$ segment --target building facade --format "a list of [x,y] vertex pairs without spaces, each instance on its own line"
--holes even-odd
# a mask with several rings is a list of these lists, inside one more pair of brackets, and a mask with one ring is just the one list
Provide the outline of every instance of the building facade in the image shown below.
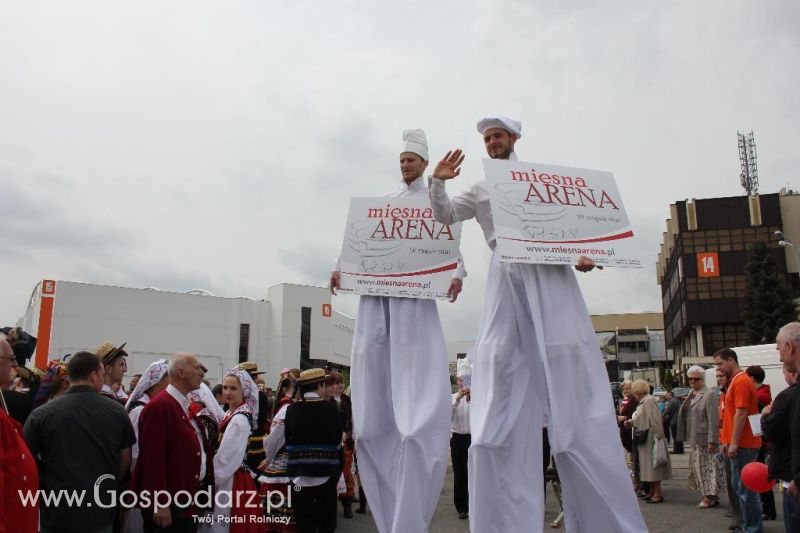
[[709,364],[713,353],[720,348],[750,344],[744,324],[743,311],[747,288],[746,267],[749,250],[755,242],[765,241],[778,262],[781,277],[796,295],[800,289],[796,251],[791,247],[781,247],[775,231],[780,231],[790,240],[800,239],[800,194],[768,194],[753,197],[744,196],[681,201],[672,204],[657,262],[657,281],[661,289],[666,347],[673,350],[678,369],[696,363]]
[[98,285],[66,281],[44,280],[34,290],[24,315],[17,324],[38,338],[35,365],[44,369],[48,360],[81,350],[93,350],[104,342],[127,343],[129,376],[141,372],[152,362],[180,351],[193,352],[208,369],[208,379],[218,383],[224,371],[243,361],[256,361],[269,386],[275,386],[282,368],[306,368],[317,365],[327,365],[337,368],[349,368],[354,320],[331,309],[331,297],[328,288],[286,284],[269,287],[265,299],[216,297],[202,290],[185,293]]
[[[664,337],[663,314],[655,312],[649,313],[635,313],[594,315],[590,316],[600,349],[608,371],[610,381],[619,381],[624,371],[636,368],[650,368],[657,362],[663,362],[666,367],[672,363],[672,352],[666,349]],[[459,360],[463,359],[472,351],[474,341],[452,341],[447,343],[449,356],[451,377],[455,379]]]

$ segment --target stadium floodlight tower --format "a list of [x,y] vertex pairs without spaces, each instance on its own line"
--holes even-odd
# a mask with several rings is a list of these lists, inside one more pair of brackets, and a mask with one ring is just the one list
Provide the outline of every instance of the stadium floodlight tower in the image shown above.
[[753,130],[748,134],[742,133],[737,131],[741,170],[740,173],[740,181],[748,196],[754,196],[758,194],[758,176],[756,148]]

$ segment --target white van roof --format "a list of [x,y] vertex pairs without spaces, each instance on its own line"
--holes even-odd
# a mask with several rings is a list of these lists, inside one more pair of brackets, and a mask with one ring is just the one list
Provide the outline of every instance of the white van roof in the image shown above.
[[[755,365],[761,366],[765,373],[765,378],[764,383],[769,385],[773,399],[780,392],[787,387],[783,375],[783,367],[776,348],[776,344],[751,345],[731,348],[736,352],[739,365],[745,371],[747,367]],[[711,387],[716,385],[716,371],[713,366],[705,371],[705,376],[706,386]]]
[[769,366],[776,366],[782,369],[775,343],[770,344],[754,345],[733,348],[737,355],[740,367],[745,368],[752,365],[758,365],[765,369]]
[[773,398],[787,386],[783,376],[783,367],[778,355],[776,343],[770,344],[754,345],[732,348],[737,353],[739,365],[742,369],[755,365],[761,366],[765,373],[765,378],[764,383],[770,385],[771,394]]

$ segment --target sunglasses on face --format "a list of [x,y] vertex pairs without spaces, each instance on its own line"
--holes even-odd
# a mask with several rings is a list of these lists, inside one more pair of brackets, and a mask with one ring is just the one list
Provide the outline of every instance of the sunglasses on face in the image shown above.
[[688,381],[702,381],[702,378],[696,378],[690,377],[689,376]]

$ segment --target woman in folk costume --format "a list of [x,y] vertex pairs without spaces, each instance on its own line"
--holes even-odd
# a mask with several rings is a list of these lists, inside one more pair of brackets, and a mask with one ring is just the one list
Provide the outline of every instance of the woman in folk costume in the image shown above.
[[[444,481],[449,449],[450,427],[450,391],[446,344],[438,313],[437,302],[431,299],[372,296],[360,296],[353,342],[351,377],[354,433],[361,477],[378,531],[382,533],[424,532],[429,528]],[[387,198],[425,198],[429,191],[423,175],[429,159],[425,131],[414,129],[402,132],[404,143],[399,156],[402,179],[394,190],[379,196]],[[465,274],[460,253],[448,293],[452,302],[459,295]],[[334,295],[339,285],[340,266],[337,260],[329,284]]]
[[36,408],[51,400],[63,395],[67,390],[69,386],[66,363],[57,359],[49,361],[47,370],[42,378],[41,383],[36,392],[33,402],[33,407]]
[[285,446],[284,422],[288,406],[293,403],[296,392],[296,379],[287,372],[287,377],[282,379],[278,389],[279,396],[276,400],[277,411],[273,417],[269,434],[264,440],[264,446],[266,458],[261,469],[265,471],[266,481],[264,487],[269,500],[265,502],[265,515],[275,518],[282,517],[278,520],[274,519],[267,526],[268,533],[295,533],[296,527],[292,507],[288,505],[291,488],[291,481],[288,477],[287,470],[287,462],[288,456]]
[[[125,406],[128,411],[136,440],[131,449],[131,472],[133,472],[139,453],[139,419],[143,409],[149,400],[168,386],[168,376],[167,372],[168,364],[166,360],[162,359],[151,363],[140,378],[136,386],[128,398]],[[129,533],[138,533],[143,531],[143,520],[140,508],[134,508],[128,513],[125,530]]]
[[296,386],[296,382],[300,374],[300,369],[292,369],[284,368],[281,374],[281,379],[277,388],[272,407],[272,416],[274,417],[283,406],[294,401],[294,397],[297,393]]
[[166,389],[168,382],[168,376],[167,371],[168,365],[167,360],[163,359],[151,363],[145,371],[131,394],[128,398],[125,406],[129,413],[129,417],[131,421],[137,441],[132,447],[132,457],[131,470],[133,470],[138,456],[139,448],[138,444],[139,440],[139,432],[138,423],[142,410],[149,400],[162,390]]
[[[470,408],[471,444],[468,455],[470,528],[477,533],[514,533],[537,530],[544,521],[544,486],[542,482],[542,428],[547,422],[549,438],[563,488],[566,529],[582,533],[643,533],[648,530],[631,489],[622,446],[616,435],[615,412],[600,349],[573,268],[567,265],[504,263],[496,251],[496,236],[487,180],[480,180],[464,192],[451,198],[447,193],[445,183],[459,175],[463,157],[461,149],[447,154],[436,166],[428,189],[435,218],[439,223],[450,224],[475,218],[492,252],[482,316],[475,343]],[[521,137],[521,123],[506,117],[487,117],[476,124],[489,157],[495,160],[516,160],[515,144]],[[585,273],[595,267],[592,261],[584,256],[575,267]]]
[[219,443],[218,435],[219,431],[219,426],[225,414],[222,408],[216,400],[213,392],[205,383],[201,383],[200,387],[196,390],[189,393],[187,396],[190,401],[189,412],[191,417],[196,421],[198,425],[205,433],[212,450],[215,452]]
[[[258,415],[258,388],[248,372],[234,368],[227,371],[223,380],[223,397],[228,409],[220,423],[218,440],[219,445],[213,460],[216,496],[212,523],[200,527],[201,531],[241,533],[263,533],[265,529],[262,510],[258,505],[257,489],[246,463],[248,441]],[[219,494],[223,492],[229,493],[230,499]]]
[[344,379],[341,373],[331,372],[330,377],[333,393],[330,401],[334,402],[337,406],[343,431],[343,443],[344,457],[343,476],[344,489],[339,491],[338,497],[342,504],[344,518],[353,518],[352,505],[355,495],[355,483],[353,472],[354,441],[352,437],[352,404],[349,395],[344,394]]

